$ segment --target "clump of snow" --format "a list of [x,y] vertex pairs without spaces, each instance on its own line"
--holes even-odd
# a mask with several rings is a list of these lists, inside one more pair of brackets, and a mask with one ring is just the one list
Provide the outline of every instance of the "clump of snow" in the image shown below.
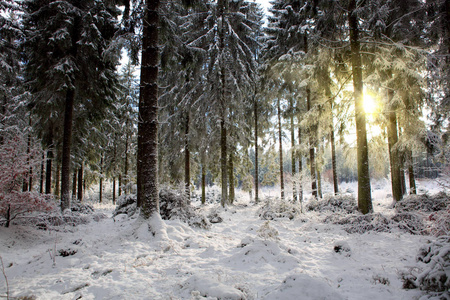
[[394,207],[398,212],[415,212],[419,211],[424,212],[433,212],[450,209],[450,196],[442,191],[438,193],[433,195],[424,194],[418,195],[409,195],[400,201],[397,202]]
[[349,245],[346,241],[336,241],[334,244],[333,248],[334,252],[341,254],[347,257],[350,257],[351,255],[351,249]]
[[306,274],[300,274],[291,275],[285,278],[282,283],[271,292],[264,296],[262,299],[273,300],[297,299],[308,300],[328,299],[341,300],[346,299],[329,286],[323,279],[315,278]]
[[264,239],[265,240],[277,240],[278,238],[279,232],[274,228],[270,225],[270,221],[266,221],[257,231],[257,236]]
[[355,197],[351,194],[346,194],[332,195],[326,194],[324,199],[319,201],[315,200],[309,202],[306,206],[307,211],[314,211],[327,212],[325,211],[334,212],[341,212],[349,214],[357,212],[358,210]]
[[191,299],[202,299],[200,296],[209,298],[218,299],[243,300],[247,298],[243,292],[231,286],[229,286],[210,276],[206,275],[197,275],[193,275],[181,284],[182,289],[189,290],[192,297]]
[[279,198],[266,197],[263,202],[263,206],[258,210],[258,214],[261,219],[266,220],[272,220],[282,218],[294,219],[295,216],[301,213],[299,205]]

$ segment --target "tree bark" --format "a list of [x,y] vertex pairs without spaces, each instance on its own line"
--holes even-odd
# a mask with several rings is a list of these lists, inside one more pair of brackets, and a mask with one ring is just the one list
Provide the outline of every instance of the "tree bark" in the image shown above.
[[334,129],[332,126],[330,129],[330,139],[331,147],[332,165],[333,179],[334,193],[336,196],[339,192],[338,184],[337,167],[336,155],[335,142],[335,138]]
[[116,192],[115,194],[116,187],[116,179],[117,178],[113,177],[113,181],[112,194],[112,201],[114,206],[116,202]]
[[40,187],[39,191],[42,195],[44,192],[44,162],[46,161],[45,157],[45,153],[43,151],[42,156],[40,178]]
[[81,203],[83,196],[83,165],[82,163],[78,171],[78,194],[77,198]]
[[[396,202],[402,200],[402,192],[400,171],[399,156],[398,150],[396,152],[395,146],[398,141],[397,122],[396,114],[394,110],[390,109],[388,113],[388,124],[387,128],[388,138],[388,145],[390,162],[391,176],[391,186],[393,198]],[[388,94],[389,101],[391,101],[393,97],[393,91],[389,89]]]
[[414,172],[413,159],[412,152],[410,149],[408,152],[408,168],[409,178],[410,190],[410,194],[415,194],[417,193],[416,188],[415,177]]
[[281,200],[284,200],[284,181],[283,162],[282,141],[282,133],[281,114],[281,110],[280,99],[281,98],[277,97],[277,101],[278,119],[278,125],[279,145],[279,154],[280,166],[279,164],[280,172],[280,194]]
[[368,149],[366,126],[366,120],[363,105],[363,92],[362,65],[360,51],[359,33],[358,22],[359,22],[356,9],[356,0],[350,0],[348,8],[348,20],[350,32],[351,60],[352,67],[353,83],[355,107],[355,111],[357,142],[357,158],[358,180],[358,209],[365,215],[373,210],[371,197],[370,176],[369,170]]
[[255,127],[254,132],[255,146],[255,175],[254,179],[255,191],[255,203],[259,203],[259,182],[258,153],[258,110],[257,99],[255,95],[254,100],[254,111]]
[[205,155],[206,154],[202,153],[202,162],[201,169],[202,167],[201,174],[201,180],[202,190],[201,203],[204,204],[206,203],[206,168]]
[[293,199],[294,203],[297,202],[297,191],[296,184],[297,186],[296,177],[296,163],[295,142],[295,130],[294,125],[293,100],[294,99],[290,98],[290,103],[291,113],[290,118],[291,126],[290,131],[291,129],[291,154],[292,174],[292,179],[293,195]]
[[220,123],[221,127],[221,175],[222,191],[221,204],[223,208],[227,203],[228,205],[228,187],[227,176],[228,178],[227,169],[227,135],[226,137],[227,131],[225,127],[224,120],[222,119]]
[[47,141],[47,146],[48,148],[47,152],[46,169],[45,190],[45,194],[51,194],[51,189],[52,169],[53,151],[52,146],[53,148],[53,130],[52,126],[50,126],[49,131],[49,135]]
[[103,187],[103,152],[101,155],[100,167],[100,171],[99,188],[99,203],[102,203]]
[[229,203],[232,204],[234,203],[235,197],[234,175],[234,167],[233,162],[234,158],[233,151],[235,149],[230,149],[229,158],[229,162],[228,160],[229,165],[228,169],[229,173]]
[[139,114],[138,133],[138,157],[137,170],[138,182],[137,202],[141,209],[141,214],[144,219],[148,219],[154,214],[159,214],[159,193],[158,170],[158,86],[157,82],[158,76],[158,65],[159,57],[158,42],[159,8],[160,0],[155,0],[151,1],[147,1],[144,13],[142,45],[142,61],[140,83]]
[[118,176],[118,196],[120,197],[122,193],[122,177],[120,173]]
[[60,179],[61,169],[61,165],[57,159],[56,167],[55,178],[55,188],[54,195],[58,197],[60,196]]
[[[312,126],[309,135],[309,143],[310,149],[309,147],[310,166],[311,182],[312,196],[317,199],[318,197],[317,183],[316,176],[316,170],[315,155],[314,140],[313,136],[315,133],[315,126]],[[307,87],[307,110],[310,111],[311,109],[311,92],[309,87]]]
[[185,184],[185,196],[188,202],[190,202],[190,160],[189,139],[189,121],[190,123],[189,116],[189,112],[188,112],[186,117],[185,132],[185,179],[184,177]]
[[[299,169],[298,167],[299,179],[299,201],[301,206],[302,206],[303,196],[302,177],[303,167],[302,162],[302,158],[301,151],[298,151],[298,163]],[[302,138],[301,129],[299,125],[298,132],[298,142],[299,146],[300,146],[302,142]],[[300,124],[300,116],[298,119],[298,123]]]
[[71,159],[70,155],[71,151],[72,127],[75,90],[69,89],[66,93],[65,109],[64,116],[63,142],[62,151],[61,176],[61,210],[63,213],[66,209],[70,209],[70,167]]
[[77,197],[77,170],[75,169],[73,173],[72,184],[72,198],[74,201]]

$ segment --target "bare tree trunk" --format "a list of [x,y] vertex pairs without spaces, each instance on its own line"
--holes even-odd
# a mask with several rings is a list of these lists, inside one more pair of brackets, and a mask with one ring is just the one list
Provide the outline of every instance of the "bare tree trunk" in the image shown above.
[[277,97],[278,121],[278,125],[279,143],[279,151],[280,167],[279,165],[280,171],[280,186],[281,192],[280,196],[283,201],[284,199],[284,181],[283,162],[282,142],[282,133],[281,114],[281,110],[280,99],[281,98]]
[[202,162],[201,169],[202,167],[201,174],[201,180],[202,190],[201,203],[204,204],[206,203],[206,168],[205,155],[206,154],[202,153]]
[[71,159],[70,154],[71,150],[72,128],[73,113],[74,103],[75,91],[70,89],[66,93],[65,109],[64,118],[64,128],[63,139],[62,154],[61,177],[61,211],[63,211],[70,208],[70,167]]
[[413,160],[412,152],[410,149],[408,152],[408,168],[409,178],[410,190],[410,194],[416,194],[416,188],[415,177],[414,173]]
[[113,181],[112,194],[112,201],[115,206],[116,200],[116,192],[115,194],[116,186],[116,179],[117,178],[113,177]]
[[103,152],[101,155],[100,167],[100,171],[99,188],[99,203],[102,203],[103,187]]
[[52,126],[50,126],[49,131],[49,135],[47,141],[47,148],[48,146],[47,154],[46,167],[45,188],[45,194],[51,194],[51,190],[52,170],[53,150],[52,148],[53,146],[53,130]]
[[339,192],[338,184],[337,167],[336,155],[335,142],[335,136],[333,127],[331,127],[330,136],[331,150],[332,162],[333,182],[334,189],[334,193],[336,196]]
[[60,182],[61,166],[59,162],[57,161],[56,165],[55,180],[55,188],[54,195],[58,197],[60,196]]
[[185,195],[188,202],[190,202],[190,160],[189,139],[189,112],[188,112],[186,117],[185,130],[185,179]]
[[255,203],[259,203],[259,170],[258,165],[259,167],[258,158],[258,108],[256,96],[254,98],[254,108],[255,128],[255,133],[254,131],[255,137],[254,135],[255,141],[255,174],[254,178],[255,192]]
[[42,153],[41,169],[40,172],[40,187],[39,191],[41,194],[44,193],[44,169],[45,155],[46,154]]
[[291,134],[291,154],[292,174],[292,179],[293,195],[293,199],[294,203],[297,202],[297,191],[296,184],[297,186],[296,177],[296,163],[295,142],[295,136],[294,119],[293,109],[294,110],[293,104],[293,100],[294,99],[290,98],[290,107],[291,111],[290,120],[291,124],[290,128]]
[[[401,177],[400,173],[399,152],[394,148],[398,140],[397,125],[397,120],[395,111],[392,108],[388,113],[388,124],[387,128],[388,138],[388,145],[390,161],[391,175],[391,183],[392,193],[394,201],[401,201],[402,197]],[[393,91],[389,89],[388,94],[389,101],[391,101],[393,97]]]
[[220,123],[221,125],[221,175],[222,191],[221,204],[223,208],[227,203],[228,205],[228,187],[227,176],[228,178],[227,169],[227,155],[226,130],[223,118]]
[[[309,147],[310,166],[311,182],[312,196],[317,199],[318,197],[317,183],[316,172],[315,151],[314,144],[314,140],[313,135],[315,135],[315,128],[312,128],[309,134],[309,141],[310,149]],[[311,93],[309,87],[307,87],[307,110],[310,111],[311,107]]]
[[81,165],[78,171],[78,193],[77,200],[81,202],[83,198],[83,163],[81,163]]
[[118,176],[118,196],[120,197],[122,193],[122,177],[120,173]]
[[154,214],[159,214],[159,193],[158,170],[158,86],[157,82],[158,76],[158,67],[159,55],[158,42],[159,8],[160,0],[155,0],[151,1],[146,1],[146,5],[144,13],[142,45],[142,58],[139,106],[138,141],[138,157],[137,170],[138,182],[137,202],[141,209],[141,213],[144,219],[148,219]]
[[126,136],[125,149],[125,153],[124,172],[124,182],[125,190],[124,188],[125,195],[127,195],[129,191],[128,190],[128,184],[129,180],[128,175],[128,147],[129,139],[128,130]]
[[[303,196],[302,177],[303,168],[302,161],[302,156],[300,150],[298,153],[298,161],[299,169],[298,167],[299,179],[299,199],[301,207],[302,207]],[[299,126],[298,131],[298,143],[300,146],[302,142],[302,138],[301,129]],[[298,119],[298,123],[300,124],[300,116]]]
[[365,215],[373,210],[371,197],[370,176],[369,169],[368,148],[366,128],[366,120],[363,105],[363,90],[362,69],[362,65],[360,53],[359,30],[358,25],[359,20],[357,15],[356,0],[350,0],[348,8],[348,20],[350,33],[351,58],[353,81],[355,108],[356,129],[357,137],[357,157],[358,179],[358,209]]
[[229,162],[228,160],[229,166],[229,200],[230,204],[233,204],[235,199],[235,195],[234,176],[234,164],[233,166],[234,154],[233,156],[234,149],[232,148],[230,149],[229,158]]
[[72,199],[75,200],[77,196],[77,170],[75,169],[73,174],[72,183]]

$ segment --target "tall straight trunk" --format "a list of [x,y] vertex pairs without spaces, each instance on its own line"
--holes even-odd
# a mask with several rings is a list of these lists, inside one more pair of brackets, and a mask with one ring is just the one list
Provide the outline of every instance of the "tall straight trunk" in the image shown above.
[[225,127],[224,120],[222,119],[220,123],[221,127],[221,177],[222,189],[222,193],[221,204],[223,208],[227,203],[228,205],[228,185],[227,162],[227,146],[226,137],[227,131]]
[[283,201],[284,199],[284,181],[283,162],[282,142],[282,133],[281,114],[281,110],[280,99],[278,96],[277,101],[277,106],[278,114],[277,112],[278,118],[278,125],[279,145],[279,153],[280,167],[279,165],[280,171],[280,188],[281,192],[280,196]]
[[[129,135],[127,130],[125,145],[124,171],[124,185],[125,189],[124,190],[126,196],[128,193],[128,179],[129,181],[128,174],[128,151]],[[128,124],[128,119],[127,122]]]
[[51,194],[51,190],[52,170],[53,150],[52,148],[53,146],[53,129],[51,125],[49,128],[49,135],[47,141],[47,148],[48,146],[47,155],[46,165],[45,186],[45,194]]
[[185,195],[188,202],[190,202],[190,160],[189,139],[189,112],[188,112],[186,117],[185,132],[185,150],[184,148],[185,154],[185,179],[184,177],[185,185]]
[[229,200],[230,204],[233,204],[235,199],[235,195],[234,176],[234,164],[233,166],[234,154],[233,156],[234,149],[232,148],[230,149],[229,158],[229,162],[228,160],[229,165],[228,169],[229,173]]
[[334,193],[336,196],[339,192],[338,184],[337,167],[336,155],[335,142],[335,137],[333,125],[330,129],[330,136],[332,163],[333,183],[334,189]]
[[205,204],[206,200],[206,168],[205,155],[206,154],[202,153],[201,174],[201,184],[202,188],[201,203],[204,204]]
[[[302,162],[302,158],[301,151],[299,151],[298,154],[298,163],[299,169],[298,167],[299,179],[299,200],[302,207],[303,196],[302,177],[303,167]],[[298,131],[298,143],[300,146],[302,142],[302,138],[301,129],[299,126]],[[298,123],[300,124],[300,116],[298,119]]]
[[73,114],[75,91],[69,88],[66,93],[65,109],[64,116],[63,142],[62,151],[61,176],[61,211],[64,212],[65,210],[70,208],[70,167],[71,159],[70,155],[71,151],[72,127]]
[[296,163],[295,142],[295,133],[294,122],[293,105],[293,101],[291,97],[290,102],[291,114],[290,119],[291,127],[290,125],[291,137],[291,155],[292,173],[292,177],[293,197],[293,201],[297,203],[297,191],[296,184],[297,186],[296,177]]
[[117,178],[113,177],[113,181],[112,194],[112,201],[115,206],[116,200],[116,192],[115,194],[116,186],[116,179]]
[[402,168],[401,166],[400,172],[401,186],[402,196],[406,194],[407,193],[406,188],[406,183],[405,172],[403,168],[404,163],[404,159],[402,156],[401,161]]
[[415,177],[414,173],[413,160],[412,152],[410,149],[408,152],[408,168],[409,180],[410,190],[410,194],[416,194],[416,188]]
[[254,111],[255,127],[254,131],[255,147],[255,174],[254,178],[255,194],[255,203],[259,203],[259,182],[258,153],[258,108],[256,96],[254,98]]
[[56,164],[55,181],[55,188],[54,195],[58,197],[60,196],[60,179],[61,169],[61,165],[58,160],[58,162]]
[[77,170],[75,169],[73,173],[72,184],[72,199],[75,200],[77,196]]
[[42,195],[44,192],[44,167],[45,157],[45,153],[42,153],[41,167],[40,174],[40,187],[39,191]]
[[147,0],[144,13],[142,45],[142,56],[140,86],[139,109],[138,138],[138,145],[137,182],[138,187],[137,198],[137,203],[141,210],[142,217],[146,219],[150,218],[153,214],[159,214],[159,193],[158,170],[158,86],[157,82],[158,76],[158,65],[159,57],[158,40],[159,10],[160,0]]
[[122,193],[122,177],[120,173],[118,176],[118,197],[120,197]]
[[77,198],[81,203],[83,196],[83,163],[81,163],[81,165],[78,171],[78,193]]
[[366,128],[366,119],[363,104],[363,90],[362,69],[362,65],[360,53],[359,30],[358,25],[359,20],[357,15],[356,4],[356,0],[350,0],[348,8],[348,20],[350,32],[351,60],[353,80],[354,97],[355,103],[355,111],[357,142],[357,158],[358,180],[358,208],[364,215],[374,210],[373,209],[371,197],[370,176],[369,169],[368,148]]
[[[322,198],[322,176],[321,171],[319,167],[316,168],[317,175],[318,193],[318,198]],[[318,157],[323,157],[324,151],[323,142],[323,140],[321,144],[319,144],[318,151]]]
[[[395,111],[391,109],[388,113],[388,123],[387,127],[388,139],[388,145],[390,162],[391,176],[391,185],[392,193],[394,201],[400,201],[402,198],[402,191],[400,170],[399,155],[398,151],[395,150],[395,146],[398,141],[397,120]],[[393,97],[393,91],[389,89],[388,94],[389,101],[391,101]]]
[[[28,133],[27,138],[27,158],[26,160],[29,167],[29,171],[26,173],[24,178],[23,179],[22,191],[25,192],[29,190],[29,188],[31,192],[31,187],[30,187],[32,184],[31,180],[32,172],[32,168],[30,165],[30,154],[31,148],[30,150],[31,144],[31,137],[30,133]],[[31,116],[30,114],[29,121],[29,125],[31,129]]]
[[[312,195],[314,198],[318,198],[317,182],[316,171],[315,152],[314,143],[314,139],[313,135],[315,135],[315,126],[312,126],[312,127],[309,134],[309,147],[310,145],[309,151],[310,165],[311,183]],[[307,110],[310,111],[311,109],[311,92],[309,87],[307,87]]]
[[100,171],[99,188],[99,203],[102,203],[103,187],[103,152],[101,155],[100,167]]

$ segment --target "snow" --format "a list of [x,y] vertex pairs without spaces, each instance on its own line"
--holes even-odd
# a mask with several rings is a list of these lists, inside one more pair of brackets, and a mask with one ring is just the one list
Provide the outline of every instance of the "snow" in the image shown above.
[[[249,201],[248,193],[238,193],[236,204],[225,209],[218,208],[219,203],[210,203],[202,207],[198,200],[192,203],[205,215],[212,211],[217,212],[224,222],[213,224],[210,229],[193,228],[178,220],[163,220],[158,216],[154,216],[148,221],[123,215],[93,220],[75,227],[66,225],[50,231],[39,230],[32,227],[14,225],[9,228],[0,227],[0,253],[8,283],[10,297],[33,296],[37,299],[320,299],[418,299],[424,293],[418,289],[410,290],[403,289],[401,275],[420,265],[416,258],[420,247],[433,237],[408,234],[400,231],[386,232],[367,232],[363,234],[349,234],[341,226],[322,222],[324,216],[317,212],[307,212],[291,220],[287,218],[278,218],[269,221],[260,219],[258,212],[261,206]],[[387,182],[374,189],[374,208],[377,213],[392,214],[392,200]],[[94,204],[96,212],[111,216],[114,208],[111,204]],[[4,276],[0,275],[0,296],[6,295],[7,289]],[[346,190],[357,191],[356,185],[346,184],[341,187]],[[428,190],[428,186],[419,183],[419,189]]]

